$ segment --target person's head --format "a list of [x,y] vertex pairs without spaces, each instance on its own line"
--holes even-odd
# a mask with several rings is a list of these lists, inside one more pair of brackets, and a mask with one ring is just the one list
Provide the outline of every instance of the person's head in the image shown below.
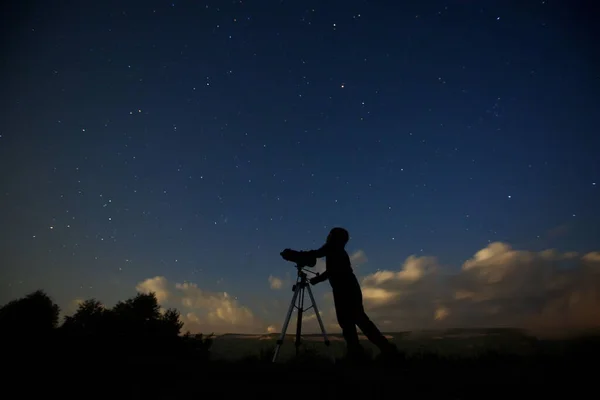
[[327,244],[332,245],[338,247],[344,248],[347,243],[349,239],[349,234],[347,230],[343,228],[339,227],[334,227],[330,232],[327,238]]

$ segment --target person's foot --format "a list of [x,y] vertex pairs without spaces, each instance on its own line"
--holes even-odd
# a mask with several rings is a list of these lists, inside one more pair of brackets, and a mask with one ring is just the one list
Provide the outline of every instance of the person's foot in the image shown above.
[[348,349],[347,356],[347,360],[351,363],[355,365],[361,365],[365,364],[370,361],[371,361],[371,359],[364,349],[365,348],[360,347],[359,348],[353,349]]
[[400,365],[403,360],[403,355],[394,344],[390,343],[389,345],[382,349],[380,353],[377,357],[377,360],[387,365]]
[[396,345],[392,343],[389,343],[388,347],[386,350],[387,353],[390,354],[395,355],[399,355],[400,353]]

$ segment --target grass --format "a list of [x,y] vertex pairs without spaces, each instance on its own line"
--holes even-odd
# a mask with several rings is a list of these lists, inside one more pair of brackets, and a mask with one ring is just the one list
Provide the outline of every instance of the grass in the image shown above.
[[[209,341],[190,338],[192,346],[168,348],[160,352],[150,341],[138,347],[134,352],[105,346],[97,350],[98,341],[75,343],[71,339],[42,345],[36,340],[25,351],[13,352],[10,360],[4,360],[10,371],[3,376],[6,390],[17,390],[22,398],[48,397],[60,393],[59,398],[121,398],[132,399],[253,398],[328,398],[344,396],[373,398],[414,396],[458,399],[475,398],[500,398],[521,396],[554,397],[562,390],[568,390],[571,398],[588,386],[596,385],[595,365],[600,356],[600,335],[558,340],[538,340],[526,337],[509,335],[464,337],[424,335],[414,337],[399,335],[394,340],[401,352],[401,356],[391,361],[382,359],[373,347],[365,343],[370,356],[364,363],[355,364],[344,358],[344,342],[332,341],[335,364],[322,342],[305,340],[298,357],[294,357],[294,343],[291,336],[284,343],[282,356],[277,363],[271,363],[276,340],[215,339]],[[223,358],[219,353],[235,350],[240,352]],[[210,347],[203,347],[202,343],[210,343]],[[4,350],[15,348],[9,345]]]
[[[298,356],[272,364],[273,346],[266,342],[256,353],[235,360],[195,358],[185,354],[153,354],[151,347],[143,356],[115,359],[92,357],[80,353],[76,359],[67,353],[62,357],[52,356],[28,357],[21,360],[22,365],[12,370],[26,376],[30,385],[15,384],[19,379],[5,379],[18,387],[21,398],[48,397],[52,394],[61,393],[60,398],[190,399],[195,398],[279,398],[284,400],[299,398],[328,398],[344,396],[372,398],[418,396],[448,398],[452,399],[529,396],[544,397],[568,389],[571,398],[589,385],[595,384],[595,362],[600,354],[600,339],[596,337],[557,341],[536,341],[528,351],[504,351],[501,347],[463,353],[448,347],[444,354],[423,340],[418,345],[403,343],[411,350],[391,362],[380,359],[375,352],[367,362],[357,365],[337,356],[335,365],[320,349],[321,343],[311,343]],[[287,341],[283,346],[293,350],[293,341]]]

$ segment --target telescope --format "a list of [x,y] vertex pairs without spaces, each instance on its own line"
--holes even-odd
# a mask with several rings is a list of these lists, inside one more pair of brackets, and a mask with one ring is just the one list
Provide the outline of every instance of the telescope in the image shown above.
[[[314,267],[316,264],[316,258],[307,256],[301,252],[290,250],[285,250],[279,254],[287,261],[294,262],[297,270],[297,276],[296,283],[292,286],[293,296],[284,321],[280,336],[276,343],[276,347],[272,361],[275,363],[283,343],[293,310],[297,308],[297,321],[295,343],[296,356],[298,356],[301,344],[301,338],[302,318],[304,313],[312,308],[314,309],[321,331],[324,341],[325,346],[329,348],[330,344],[326,331],[319,312],[309,283],[307,277],[307,273],[311,273],[317,276],[320,274],[306,269],[305,267]],[[309,308],[304,308],[304,299],[306,290],[308,293],[312,304]],[[334,363],[335,359],[331,353]]]
[[[316,265],[316,258],[307,256],[301,252],[296,251],[287,249],[280,253],[280,254],[284,260],[292,262],[296,264],[296,268],[313,267]],[[313,271],[307,271],[312,272]]]

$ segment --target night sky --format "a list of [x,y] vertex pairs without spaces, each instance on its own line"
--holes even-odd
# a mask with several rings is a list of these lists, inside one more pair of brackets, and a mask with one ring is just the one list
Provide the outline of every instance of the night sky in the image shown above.
[[[174,1],[42,2],[4,5],[0,140],[0,305],[40,288],[48,292],[68,315],[81,299],[95,297],[110,306],[141,291],[155,291],[164,307],[177,307],[191,330],[230,332],[278,331],[291,297],[292,266],[278,255],[283,248],[308,249],[320,247],[332,226],[344,226],[352,236],[347,248],[363,287],[367,310],[383,329],[418,329],[439,326],[522,325],[525,320],[546,327],[579,327],[600,322],[590,309],[600,305],[600,138],[598,128],[600,69],[593,12],[584,1]],[[330,331],[337,330],[327,281],[313,289]]]

